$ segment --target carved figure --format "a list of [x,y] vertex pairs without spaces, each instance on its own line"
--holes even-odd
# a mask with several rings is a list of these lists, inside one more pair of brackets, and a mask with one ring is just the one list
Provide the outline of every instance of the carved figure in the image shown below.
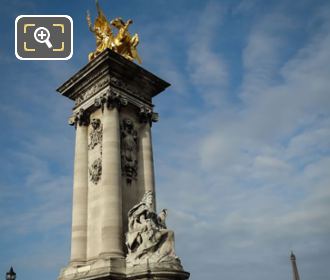
[[[119,17],[116,18],[109,23],[99,5],[98,0],[96,0],[96,4],[97,10],[98,15],[93,26],[91,22],[91,18],[88,10],[86,18],[90,31],[95,34],[96,40],[96,50],[88,55],[90,61],[94,59],[94,58],[107,48],[108,48],[118,53],[127,59],[131,61],[137,60],[141,65],[141,60],[137,52],[136,48],[139,43],[139,39],[138,34],[134,34],[132,37],[128,31],[128,26],[134,22],[130,19],[125,22]],[[114,35],[110,26],[111,25],[118,29],[118,33]]]
[[122,171],[124,176],[125,174],[128,183],[130,184],[132,180],[137,177],[137,169],[138,165],[137,156],[137,132],[134,128],[133,122],[129,119],[124,119],[123,121],[121,133],[121,147],[122,167]]
[[165,222],[167,212],[166,208],[162,210],[158,216],[152,209],[153,199],[152,192],[148,191],[144,195],[140,203],[134,206],[128,213],[128,231],[126,235],[126,245],[128,249],[127,263],[132,266],[145,263],[154,263],[167,262],[179,265],[180,263],[179,258],[175,255],[174,244],[174,235],[173,231],[167,229]]

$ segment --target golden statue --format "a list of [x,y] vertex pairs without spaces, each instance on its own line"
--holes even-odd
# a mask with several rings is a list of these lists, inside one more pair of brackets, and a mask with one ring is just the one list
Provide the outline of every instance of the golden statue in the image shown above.
[[[92,60],[107,48],[108,48],[114,51],[131,61],[137,60],[141,65],[141,60],[137,52],[136,48],[139,42],[138,34],[134,34],[132,37],[128,31],[128,26],[134,22],[130,19],[125,22],[119,17],[116,18],[109,23],[99,5],[98,0],[96,0],[96,4],[97,10],[98,15],[95,21],[94,25],[92,27],[91,18],[88,10],[86,18],[90,31],[94,33],[96,38],[96,50],[90,53],[88,57],[90,62]],[[115,36],[112,32],[110,25],[118,29],[118,32]]]

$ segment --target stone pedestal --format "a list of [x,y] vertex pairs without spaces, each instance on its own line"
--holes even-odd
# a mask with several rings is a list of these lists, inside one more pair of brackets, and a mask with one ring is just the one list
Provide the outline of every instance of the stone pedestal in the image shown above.
[[157,120],[157,114],[153,112],[152,98],[164,90],[169,84],[134,63],[107,49],[57,89],[62,95],[74,101],[73,113],[68,122],[76,127],[76,142],[74,167],[71,257],[68,266],[62,269],[59,279],[189,279],[189,273],[184,272],[180,264],[175,265],[157,264],[143,264],[132,267],[128,266],[126,260],[127,250],[125,244],[125,234],[128,229],[128,222],[127,213],[135,205],[139,203],[146,191],[152,191],[155,200],[155,184],[151,132],[151,123]]

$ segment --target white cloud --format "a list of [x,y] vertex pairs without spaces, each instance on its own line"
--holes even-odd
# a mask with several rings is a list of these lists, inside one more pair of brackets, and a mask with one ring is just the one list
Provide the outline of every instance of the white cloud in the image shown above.
[[220,27],[225,10],[225,7],[215,2],[209,2],[204,10],[200,14],[197,21],[197,27],[191,35],[190,33],[190,45],[188,51],[188,73],[190,74],[190,78],[193,84],[198,88],[200,93],[204,96],[208,103],[212,104],[218,101],[220,92],[228,85],[228,72],[226,63],[219,52],[216,52],[212,46],[217,36],[221,36],[221,31]]
[[[195,114],[194,124],[203,126],[203,133],[196,133],[186,140],[182,140],[180,134],[175,134],[175,143],[186,143],[178,150],[175,146],[171,149],[177,154],[175,165],[171,160],[164,164],[172,167],[156,167],[162,178],[159,188],[160,205],[178,211],[171,216],[170,210],[170,225],[177,229],[179,250],[183,260],[189,257],[192,272],[199,273],[198,262],[203,258],[203,272],[208,267],[215,273],[214,266],[231,267],[237,265],[242,269],[233,274],[233,278],[257,279],[256,267],[265,265],[265,258],[275,260],[269,266],[269,271],[283,275],[290,261],[285,259],[291,248],[304,255],[322,254],[326,255],[330,253],[325,245],[329,241],[330,227],[327,216],[330,210],[329,201],[330,163],[327,155],[330,149],[329,142],[329,89],[330,63],[328,45],[330,27],[326,28],[327,22],[306,41],[306,45],[298,51],[285,63],[282,48],[290,44],[289,34],[295,26],[290,20],[276,13],[265,17],[256,23],[251,32],[244,54],[245,68],[240,96],[242,101],[240,105],[230,104],[224,109],[216,103],[216,110]],[[306,277],[316,272],[324,263],[314,263],[311,257],[306,257],[305,264],[309,261],[313,262],[314,268],[304,273]],[[247,265],[252,262],[254,269]],[[179,126],[173,121],[172,125]]]
[[[308,37],[305,45],[290,56],[289,61],[283,54],[290,43],[290,33],[295,27],[293,20],[278,12],[259,17],[248,34],[247,45],[242,54],[243,68],[243,83],[238,94],[239,104],[225,103],[222,93],[228,90],[230,64],[213,46],[216,36],[220,36],[226,10],[216,2],[210,2],[197,18],[198,29],[185,41],[191,15],[187,15],[187,19],[178,15],[165,22],[145,29],[146,41],[141,56],[154,71],[174,84],[173,92],[181,91],[178,95],[159,97],[155,102],[158,108],[167,112],[161,122],[153,127],[157,183],[158,208],[169,208],[168,227],[175,230],[177,251],[187,270],[192,272],[192,279],[214,279],[214,275],[237,279],[255,279],[290,274],[288,255],[290,249],[298,250],[297,256],[304,255],[303,269],[313,264],[309,271],[303,270],[305,278],[315,277],[319,271],[324,271],[328,260],[330,227],[327,216],[330,210],[329,175],[330,166],[329,153],[329,85],[330,63],[328,47],[330,42],[328,17],[324,16],[319,19],[323,25]],[[42,95],[31,96],[32,103],[40,105],[54,122],[45,124],[50,118],[33,123],[28,114],[14,114],[11,106],[0,107],[16,129],[24,127],[34,133],[20,140],[24,152],[15,154],[15,162],[3,164],[7,170],[14,170],[16,163],[23,168],[25,183],[21,185],[12,184],[1,187],[1,200],[15,199],[25,212],[9,210],[0,217],[3,235],[14,232],[23,235],[47,236],[67,230],[66,235],[69,243],[70,213],[71,171],[73,138],[59,128],[65,125],[65,115],[69,114],[69,102],[59,101],[56,105],[48,100],[50,93]],[[49,256],[42,249],[28,250],[39,257],[28,262],[18,258],[20,264],[35,269],[35,263],[52,268],[52,257],[58,266],[63,252],[68,253],[70,245],[65,245]],[[57,65],[44,65],[43,71],[55,75],[58,80],[64,79],[71,70],[71,66],[62,73],[57,73]],[[194,93],[200,95],[211,109],[200,104],[186,105]],[[54,173],[51,164],[55,164],[65,169],[60,176]],[[176,50],[170,40],[182,40],[181,46],[190,47]],[[24,98],[25,86],[20,85],[15,95]],[[251,11],[251,6],[244,3],[237,12]],[[182,58],[186,54],[187,64],[180,65]],[[172,39],[163,35],[169,31],[173,32]],[[54,246],[47,247],[43,242],[44,249],[51,251]],[[53,86],[48,85],[40,89],[46,91]],[[188,74],[183,73],[183,69],[188,69]],[[27,201],[36,205],[26,205]],[[321,260],[315,256],[325,256]]]
[[[1,213],[1,223],[0,227],[3,233],[5,232],[12,231],[16,234],[33,234],[42,232],[44,233],[54,228],[58,228],[64,225],[68,225],[70,221],[69,213],[71,208],[70,204],[71,200],[70,198],[72,189],[72,185],[71,178],[63,176],[57,176],[51,173],[46,159],[30,154],[13,154],[13,158],[17,164],[22,167],[21,174],[26,174],[24,178],[24,185],[1,186],[1,189],[11,190],[8,195],[14,196],[13,203],[21,206],[7,209],[8,213]],[[9,203],[3,200],[3,203]]]

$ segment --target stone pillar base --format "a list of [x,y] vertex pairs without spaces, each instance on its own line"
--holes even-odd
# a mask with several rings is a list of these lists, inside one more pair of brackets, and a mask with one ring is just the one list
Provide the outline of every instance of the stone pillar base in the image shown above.
[[181,263],[170,263],[148,264],[129,267],[126,268],[126,264],[125,259],[111,258],[109,259],[99,259],[90,261],[83,265],[77,266],[70,265],[62,270],[58,279],[59,280],[136,280],[185,280],[189,278],[190,274],[182,269]]
[[191,274],[181,269],[168,268],[164,267],[161,265],[149,265],[144,267],[140,266],[139,267],[127,268],[126,275],[126,280],[133,280],[137,279],[142,280],[184,280],[189,278],[190,275]]
[[125,270],[126,263],[124,258],[98,258],[98,259],[87,261],[86,264],[78,266],[70,264],[70,265],[63,269],[62,269],[58,280],[78,280],[107,279],[122,280],[126,279]]

